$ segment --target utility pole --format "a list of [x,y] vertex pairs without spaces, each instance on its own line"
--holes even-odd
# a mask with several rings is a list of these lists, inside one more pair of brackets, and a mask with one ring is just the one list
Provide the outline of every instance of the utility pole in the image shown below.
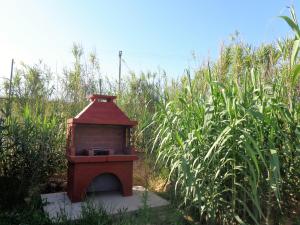
[[8,115],[10,115],[11,111],[11,103],[12,87],[12,83],[13,73],[14,59],[12,59],[11,64],[11,71],[10,75],[9,88],[8,104]]
[[102,80],[103,79],[99,78],[99,93],[101,96],[102,92]]
[[119,95],[121,92],[121,65],[122,55],[122,51],[119,51]]
[[12,84],[13,70],[14,63],[14,59],[12,59],[11,64],[11,71],[10,76],[9,91],[9,102],[11,98]]

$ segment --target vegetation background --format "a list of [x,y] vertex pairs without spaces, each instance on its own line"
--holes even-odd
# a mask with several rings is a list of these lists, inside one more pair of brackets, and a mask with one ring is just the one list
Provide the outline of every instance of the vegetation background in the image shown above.
[[[294,37],[279,40],[275,43],[264,44],[256,48],[241,41],[238,36],[228,45],[222,46],[217,60],[204,63],[197,71],[187,71],[179,80],[169,80],[164,74],[148,72],[137,75],[132,72],[121,84],[120,93],[117,82],[102,77],[101,93],[118,95],[117,103],[129,117],[140,121],[133,138],[138,149],[145,154],[145,167],[150,166],[152,175],[146,183],[149,188],[155,189],[155,183],[151,185],[151,179],[164,180],[169,198],[177,209],[199,224],[299,224],[300,192],[300,85],[299,81],[300,69],[299,58],[300,30],[293,8],[289,17],[282,17],[294,32]],[[91,53],[85,61],[83,48],[75,43],[72,52],[74,60],[73,67],[65,69],[60,77],[55,77],[49,68],[41,63],[32,66],[25,64],[18,68],[14,75],[12,90],[13,96],[10,102],[3,100],[1,104],[0,138],[0,219],[7,224],[30,218],[28,223],[46,224],[50,223],[33,203],[40,192],[46,191],[45,186],[52,177],[66,172],[65,143],[66,119],[74,116],[86,105],[88,95],[99,92],[99,62],[97,56]],[[112,224],[111,220],[100,211],[84,218],[84,224],[87,218],[102,218],[104,224]],[[25,213],[20,211],[19,207],[27,209],[32,208]],[[5,85],[6,94],[9,84]]]

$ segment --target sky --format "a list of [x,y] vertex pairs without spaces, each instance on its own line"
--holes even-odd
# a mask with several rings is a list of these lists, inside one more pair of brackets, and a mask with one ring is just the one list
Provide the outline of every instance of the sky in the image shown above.
[[70,66],[73,61],[71,51],[73,43],[78,43],[84,48],[86,58],[89,52],[96,52],[99,59],[101,74],[116,79],[118,74],[118,51],[123,50],[123,58],[126,63],[122,63],[122,75],[126,76],[130,70],[140,73],[142,71],[160,71],[165,70],[168,77],[176,78],[181,75],[186,68],[195,68],[205,60],[216,57],[222,43],[227,43],[231,35],[237,30],[240,34],[240,38],[246,42],[257,46],[262,43],[272,42],[291,33],[289,27],[277,16],[289,14],[287,6],[294,4],[299,15],[300,13],[300,2],[288,0],[197,0],[153,0],[149,1],[143,0],[138,1],[130,0],[125,1],[119,0],[22,0],[0,0],[0,77],[9,77],[11,59],[15,58],[17,68],[21,62],[32,65],[41,60],[51,67],[52,71],[59,74],[63,68]]

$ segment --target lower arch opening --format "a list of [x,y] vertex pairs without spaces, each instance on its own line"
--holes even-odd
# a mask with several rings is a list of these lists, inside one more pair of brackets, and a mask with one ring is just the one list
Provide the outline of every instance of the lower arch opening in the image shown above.
[[92,193],[107,192],[112,191],[116,192],[116,191],[121,193],[122,191],[122,185],[118,177],[115,175],[111,173],[104,173],[94,177],[94,178],[91,182],[87,188],[86,193],[88,194]]

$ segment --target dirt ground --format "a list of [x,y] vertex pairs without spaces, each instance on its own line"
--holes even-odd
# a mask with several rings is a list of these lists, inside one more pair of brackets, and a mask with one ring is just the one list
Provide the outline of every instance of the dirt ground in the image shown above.
[[137,153],[139,158],[138,160],[134,162],[133,171],[133,184],[145,187],[152,191],[157,192],[162,192],[166,191],[167,184],[167,180],[162,178],[155,173],[154,168],[155,167],[154,162],[150,162],[152,161],[146,159],[145,155],[146,154],[138,152],[140,153]]

